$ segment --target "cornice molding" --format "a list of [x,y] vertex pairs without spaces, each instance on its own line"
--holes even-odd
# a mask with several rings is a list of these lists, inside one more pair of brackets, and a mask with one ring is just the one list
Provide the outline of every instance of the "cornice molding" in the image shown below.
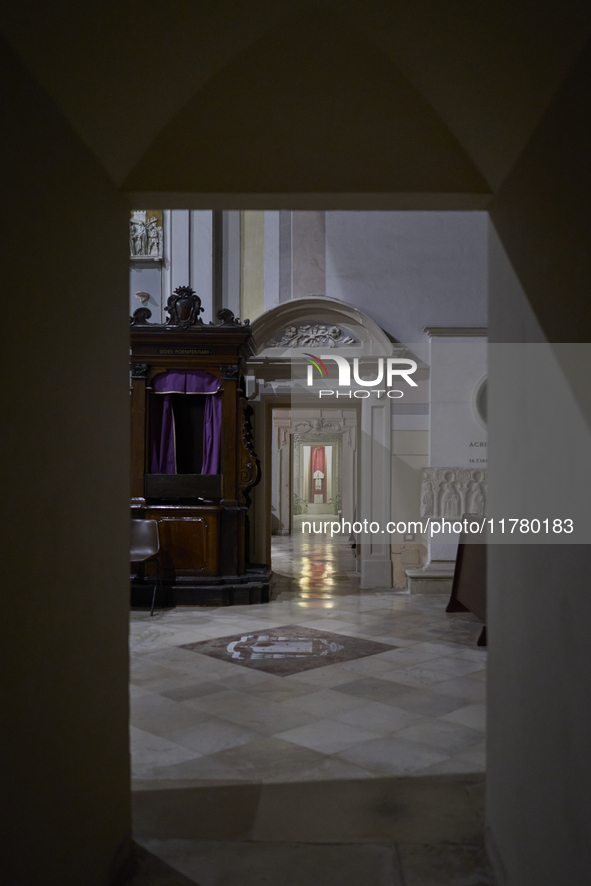
[[472,327],[452,326],[446,327],[426,326],[423,330],[430,338],[435,337],[488,337],[488,327]]

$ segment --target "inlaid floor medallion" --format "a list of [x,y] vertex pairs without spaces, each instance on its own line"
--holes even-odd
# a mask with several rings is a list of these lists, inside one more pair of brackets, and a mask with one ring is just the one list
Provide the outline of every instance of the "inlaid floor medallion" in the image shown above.
[[181,648],[269,673],[286,676],[329,665],[365,657],[394,649],[394,645],[293,625],[287,625],[182,645]]

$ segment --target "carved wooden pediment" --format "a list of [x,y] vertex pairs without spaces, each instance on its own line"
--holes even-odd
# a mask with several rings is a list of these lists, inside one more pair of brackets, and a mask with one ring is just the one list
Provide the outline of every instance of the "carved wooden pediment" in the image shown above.
[[217,319],[221,322],[204,324],[199,315],[204,311],[201,305],[201,299],[190,286],[181,286],[176,289],[168,299],[165,309],[169,316],[165,324],[151,323],[147,322],[152,315],[151,310],[144,306],[138,308],[130,319],[131,327],[146,326],[155,331],[177,329],[186,331],[196,327],[199,329],[215,327],[233,328],[251,332],[249,319],[242,321],[228,308],[222,308],[217,313]]

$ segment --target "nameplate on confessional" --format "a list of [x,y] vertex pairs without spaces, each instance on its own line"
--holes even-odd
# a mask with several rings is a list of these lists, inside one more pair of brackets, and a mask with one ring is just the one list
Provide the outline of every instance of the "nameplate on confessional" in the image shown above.
[[198,348],[176,347],[160,347],[156,350],[159,355],[176,356],[194,356],[213,355],[213,348]]

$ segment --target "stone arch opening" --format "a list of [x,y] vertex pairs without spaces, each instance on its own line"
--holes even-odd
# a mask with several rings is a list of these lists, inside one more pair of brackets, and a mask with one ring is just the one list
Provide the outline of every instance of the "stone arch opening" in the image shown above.
[[[268,310],[252,323],[258,354],[249,363],[254,399],[254,421],[263,479],[254,492],[252,520],[262,529],[251,553],[253,560],[270,562],[271,534],[288,534],[292,528],[294,448],[301,444],[302,428],[307,427],[303,435],[321,439],[324,431],[339,435],[343,469],[339,504],[343,519],[352,520],[361,510],[381,525],[387,523],[390,506],[391,476],[391,420],[390,401],[385,398],[338,400],[325,403],[311,398],[305,404],[292,402],[292,364],[305,361],[305,352],[314,349],[333,350],[346,357],[374,357],[406,353],[404,345],[394,340],[374,321],[354,306],[324,296],[295,299]],[[390,543],[380,538],[358,545],[358,567],[362,587],[392,587],[392,570]],[[379,464],[380,484],[372,483],[371,476]]]

